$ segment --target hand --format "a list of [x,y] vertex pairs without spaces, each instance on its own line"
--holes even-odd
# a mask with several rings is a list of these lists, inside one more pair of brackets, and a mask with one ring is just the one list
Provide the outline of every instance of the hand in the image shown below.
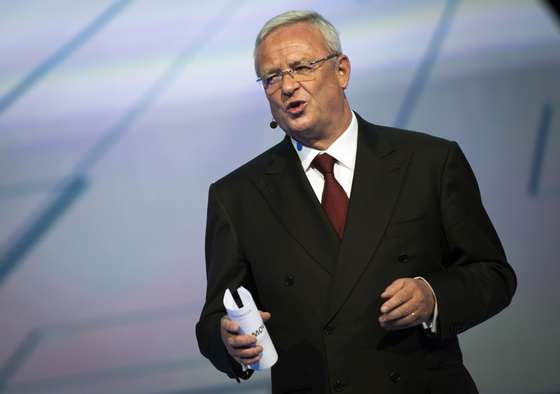
[[[256,363],[261,357],[263,349],[262,346],[256,345],[256,337],[252,335],[243,335],[239,333],[240,329],[239,325],[235,322],[229,319],[227,315],[224,315],[221,320],[221,338],[229,354],[238,362],[246,366]],[[264,322],[268,321],[272,315],[268,312],[260,312],[262,318]]]
[[405,278],[398,278],[381,293],[381,299],[386,300],[381,307],[381,314],[379,318],[379,322],[382,327],[391,330],[404,329],[418,325],[430,320],[433,314],[435,305],[435,299],[431,289],[425,281],[421,279]]

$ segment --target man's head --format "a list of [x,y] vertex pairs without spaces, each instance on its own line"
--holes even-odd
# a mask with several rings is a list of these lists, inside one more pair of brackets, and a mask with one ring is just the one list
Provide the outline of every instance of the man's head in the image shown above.
[[351,121],[351,113],[344,91],[348,84],[350,73],[350,64],[348,58],[342,54],[340,42],[336,29],[319,14],[309,11],[290,11],[277,16],[268,21],[257,36],[254,53],[256,73],[263,82],[273,117],[286,133],[307,145],[325,150],[345,129]]

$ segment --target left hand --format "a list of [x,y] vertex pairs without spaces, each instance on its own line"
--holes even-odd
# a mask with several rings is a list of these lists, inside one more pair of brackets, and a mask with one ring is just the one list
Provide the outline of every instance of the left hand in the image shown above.
[[379,318],[379,322],[382,327],[389,330],[397,330],[412,327],[423,323],[430,320],[433,314],[435,305],[435,300],[431,290],[427,284],[421,279],[405,278],[399,278],[389,285],[381,295],[382,300],[386,300],[381,307],[381,314]]

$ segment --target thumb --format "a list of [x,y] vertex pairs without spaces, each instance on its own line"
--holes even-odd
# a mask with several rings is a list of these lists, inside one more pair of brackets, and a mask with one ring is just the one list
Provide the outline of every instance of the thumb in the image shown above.
[[271,318],[271,313],[267,312],[260,311],[261,317],[265,323],[266,322]]

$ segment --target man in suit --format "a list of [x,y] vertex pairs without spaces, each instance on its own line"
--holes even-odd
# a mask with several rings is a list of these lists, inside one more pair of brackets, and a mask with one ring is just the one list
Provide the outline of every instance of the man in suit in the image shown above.
[[216,367],[238,381],[251,375],[245,367],[259,360],[262,350],[252,335],[240,335],[238,325],[224,316],[223,291],[243,285],[253,293],[280,357],[272,370],[272,393],[429,393],[477,393],[476,387],[462,363],[457,334],[489,318],[509,304],[517,282],[492,225],[483,208],[474,175],[456,143],[419,133],[372,125],[351,111],[345,92],[350,76],[350,61],[342,52],[337,32],[331,24],[315,12],[287,12],[268,21],[260,32],[255,45],[255,69],[263,85],[274,120],[287,133],[283,141],[210,186],[206,246],[208,284],[205,304],[196,329],[200,350]]

